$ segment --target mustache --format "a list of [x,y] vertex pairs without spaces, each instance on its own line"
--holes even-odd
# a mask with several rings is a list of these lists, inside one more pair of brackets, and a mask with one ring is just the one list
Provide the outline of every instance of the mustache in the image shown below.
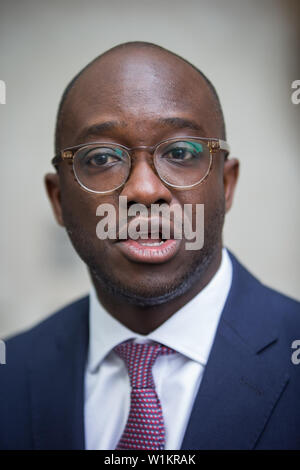
[[132,234],[136,234],[138,236],[134,236],[134,239],[141,238],[151,238],[155,239],[159,238],[166,239],[174,239],[177,235],[182,233],[182,227],[183,225],[181,221],[179,222],[175,219],[174,221],[168,218],[162,217],[149,217],[137,216],[128,222],[121,225],[117,231],[117,241],[123,240],[129,238],[131,238]]

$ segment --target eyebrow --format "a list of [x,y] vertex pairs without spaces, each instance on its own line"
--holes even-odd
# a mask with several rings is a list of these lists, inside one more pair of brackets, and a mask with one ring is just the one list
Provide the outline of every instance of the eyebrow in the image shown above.
[[79,138],[83,138],[89,135],[95,135],[100,134],[106,131],[113,130],[121,127],[123,128],[127,126],[128,124],[124,121],[105,121],[105,122],[93,124],[83,129],[84,130],[80,133]]
[[[176,117],[163,117],[157,119],[156,123],[161,126],[169,127],[175,129],[179,129],[186,128],[201,132],[204,137],[204,132],[203,127],[196,122],[192,120],[184,118]],[[125,121],[105,121],[105,122],[93,124],[83,129],[79,136],[79,140],[90,135],[98,135],[103,133],[107,131],[114,130],[120,128],[124,128],[128,126],[128,123]]]
[[168,117],[166,118],[159,118],[158,121],[159,124],[171,127],[178,129],[184,128],[188,128],[194,130],[199,131],[203,133],[204,131],[203,127],[201,125],[194,121],[189,119],[176,117]]

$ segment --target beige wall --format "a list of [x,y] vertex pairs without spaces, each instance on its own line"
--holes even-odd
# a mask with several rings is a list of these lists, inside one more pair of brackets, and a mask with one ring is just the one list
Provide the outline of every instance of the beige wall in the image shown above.
[[297,2],[242,0],[212,1],[144,0],[74,1],[10,1],[0,3],[0,79],[5,80],[7,88],[7,103],[0,106],[1,156],[1,265],[0,338],[18,331],[35,323],[60,306],[86,292],[89,282],[85,268],[74,253],[63,230],[56,226],[43,188],[43,175],[51,168],[49,162],[53,152],[54,120],[59,99],[65,85],[79,69],[101,52],[121,42],[139,40],[154,42],[178,53],[202,69],[216,86],[223,104],[232,153],[241,159],[241,175],[234,206],[226,221],[225,243],[265,283],[299,299],[299,177],[299,121],[300,107],[290,103],[291,82],[299,78],[299,36],[294,24]]

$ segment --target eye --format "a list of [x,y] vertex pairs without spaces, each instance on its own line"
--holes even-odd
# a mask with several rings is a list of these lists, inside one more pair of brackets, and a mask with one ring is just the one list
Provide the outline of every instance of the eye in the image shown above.
[[101,147],[99,148],[94,148],[90,150],[85,149],[85,150],[80,156],[82,165],[89,166],[87,167],[98,169],[111,167],[113,165],[122,162],[122,151],[118,149],[114,149]]
[[202,144],[195,142],[187,142],[177,142],[173,144],[163,151],[162,157],[172,162],[177,163],[188,163],[196,160],[200,158],[203,154],[203,148]]
[[186,149],[182,148],[175,148],[171,150],[170,150],[167,156],[170,158],[177,160],[186,160],[192,158],[193,154]]

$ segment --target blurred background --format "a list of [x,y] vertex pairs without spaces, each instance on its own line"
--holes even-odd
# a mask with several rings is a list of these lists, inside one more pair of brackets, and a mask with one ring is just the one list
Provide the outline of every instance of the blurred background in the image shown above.
[[1,168],[1,261],[0,338],[4,338],[33,325],[63,305],[88,292],[89,278],[85,267],[74,251],[63,229],[56,225],[44,190],[43,175],[51,169],[50,160],[53,154],[54,128],[57,107],[63,90],[72,77],[91,60],[104,51],[122,42],[138,40],[153,42],[179,54],[200,68],[215,85],[223,106],[232,155],[241,159],[241,172],[234,205],[226,220],[224,242],[251,271],[267,285],[300,300],[299,207],[300,183],[299,132],[300,106],[291,103],[291,83],[300,77],[300,2],[296,0],[184,0],[113,0],[1,1],[0,5],[0,79],[6,82],[6,104],[0,104]]

